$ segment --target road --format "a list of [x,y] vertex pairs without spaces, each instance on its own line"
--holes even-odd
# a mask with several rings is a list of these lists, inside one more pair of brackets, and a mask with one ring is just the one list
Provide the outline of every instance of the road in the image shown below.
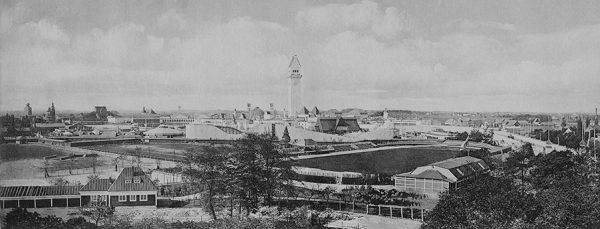
[[[564,146],[559,145],[552,143],[549,144],[546,142],[524,136],[510,133],[503,131],[495,131],[494,134],[493,139],[501,143],[501,145],[519,147],[526,142],[531,143],[533,148],[535,156],[540,153],[548,153],[554,150],[559,151],[568,150],[568,148]],[[512,135],[514,139],[507,137]]]

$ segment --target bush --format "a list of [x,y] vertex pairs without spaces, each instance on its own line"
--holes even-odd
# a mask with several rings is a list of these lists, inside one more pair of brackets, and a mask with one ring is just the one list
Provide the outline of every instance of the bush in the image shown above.
[[53,216],[42,217],[36,212],[30,212],[23,208],[16,208],[11,211],[5,216],[5,220],[7,228],[22,229],[33,228],[37,229],[66,228],[64,221],[60,218]]

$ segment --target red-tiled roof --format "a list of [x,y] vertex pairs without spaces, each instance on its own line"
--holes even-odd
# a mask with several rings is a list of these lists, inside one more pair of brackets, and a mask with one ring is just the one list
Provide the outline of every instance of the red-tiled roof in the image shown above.
[[63,195],[79,195],[79,190],[82,186],[9,186],[7,187],[0,187],[0,197],[11,197],[40,196]]
[[[154,191],[158,190],[157,188],[147,175],[143,172],[141,168],[137,167],[127,167],[129,168],[124,168],[118,177],[108,190],[109,192],[124,191]],[[135,183],[136,178],[140,180],[140,183]],[[130,183],[128,182],[126,183],[127,180],[131,181]]]
[[86,185],[81,188],[81,191],[108,191],[112,183],[111,183],[110,179],[93,179],[95,180],[90,180]]

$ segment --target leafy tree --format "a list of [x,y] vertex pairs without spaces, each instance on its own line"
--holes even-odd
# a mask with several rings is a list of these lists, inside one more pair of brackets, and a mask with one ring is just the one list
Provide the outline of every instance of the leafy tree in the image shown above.
[[203,201],[205,209],[210,213],[212,218],[216,220],[217,216],[215,210],[216,201],[215,200],[216,197],[225,193],[226,170],[227,172],[226,162],[228,158],[226,154],[227,150],[221,147],[210,146],[206,147],[189,149],[187,153],[188,163],[184,169],[183,174],[191,183],[195,184],[197,189],[203,191]]
[[260,202],[261,197],[267,205],[271,204],[273,197],[277,190],[292,189],[292,180],[298,176],[292,169],[293,161],[288,154],[278,149],[273,140],[268,135],[257,135],[249,134],[244,138],[236,142],[231,159],[228,163],[228,166],[233,173],[233,180],[237,185],[238,188],[236,196],[241,201],[245,208],[248,215],[251,211],[256,211]]
[[520,148],[522,149],[512,152],[507,159],[505,165],[505,172],[510,176],[515,177],[519,177],[521,185],[525,182],[526,178],[526,171],[531,167],[530,160],[535,156],[532,147],[530,143],[526,143]]
[[114,215],[115,209],[114,207],[106,206],[92,206],[94,207],[82,208],[80,210],[81,215],[88,217],[94,222],[97,227],[101,221],[105,221],[109,219]]
[[428,214],[426,219],[425,228],[505,228],[515,222],[522,221],[528,223],[533,223],[538,214],[540,208],[533,195],[522,192],[516,187],[512,179],[504,177],[480,176],[472,184],[451,193],[443,193],[439,202],[433,210]]

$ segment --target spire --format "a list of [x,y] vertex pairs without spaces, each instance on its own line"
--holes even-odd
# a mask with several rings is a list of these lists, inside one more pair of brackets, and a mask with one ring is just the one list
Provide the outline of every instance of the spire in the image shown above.
[[288,67],[291,69],[300,69],[301,67],[301,65],[297,56],[298,55],[293,55],[293,56]]
[[287,126],[286,125],[283,133],[282,140],[285,143],[289,143],[291,140],[291,138],[290,138]]
[[312,114],[316,115],[320,115],[320,113],[319,109],[315,106],[311,112]]

